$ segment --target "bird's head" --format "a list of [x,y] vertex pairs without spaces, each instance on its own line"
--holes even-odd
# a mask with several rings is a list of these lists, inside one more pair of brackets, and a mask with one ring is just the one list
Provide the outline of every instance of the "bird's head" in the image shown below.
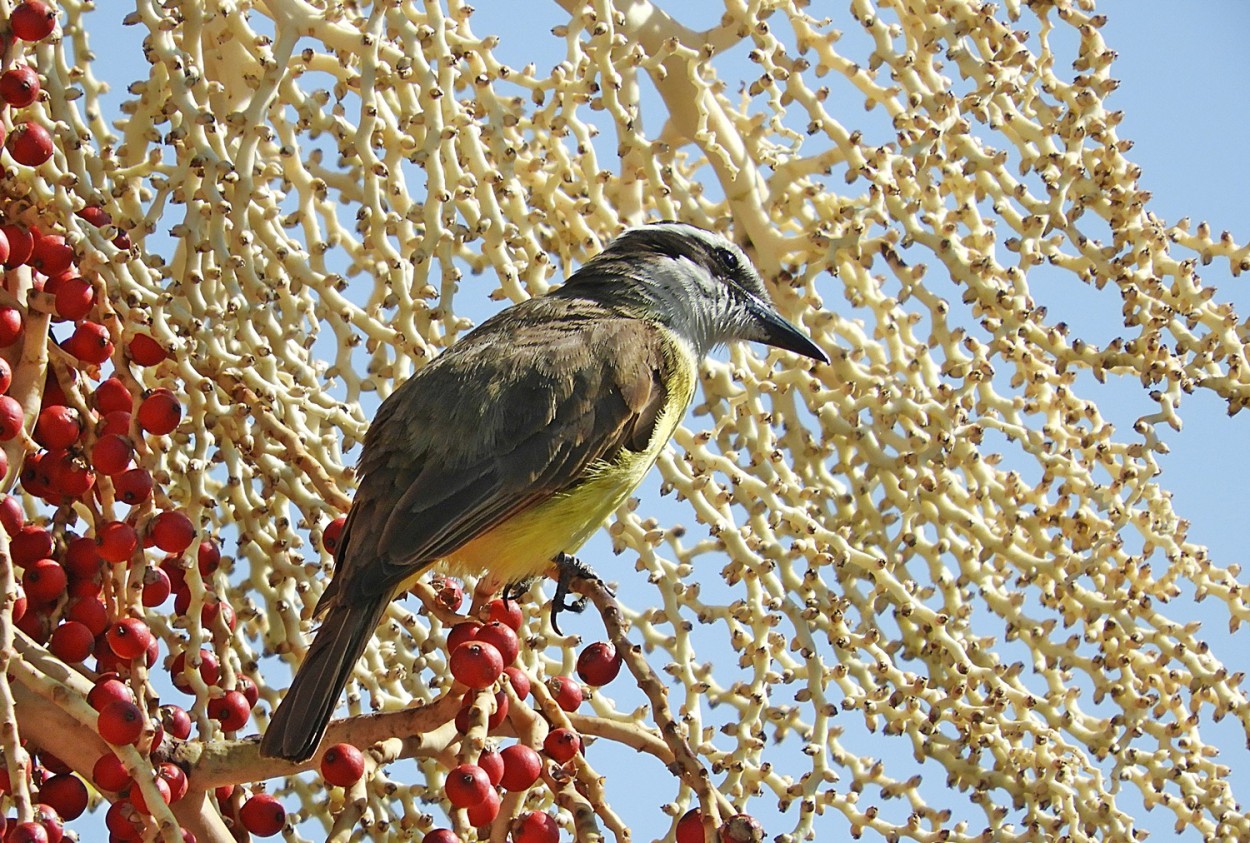
[[722,343],[734,340],[757,341],[828,363],[827,354],[777,312],[772,305],[762,279],[740,247],[721,235],[680,222],[659,222],[632,228],[619,235],[598,255],[568,279],[567,287],[594,287],[605,300],[617,298],[639,316],[660,322],[690,342],[700,357]]

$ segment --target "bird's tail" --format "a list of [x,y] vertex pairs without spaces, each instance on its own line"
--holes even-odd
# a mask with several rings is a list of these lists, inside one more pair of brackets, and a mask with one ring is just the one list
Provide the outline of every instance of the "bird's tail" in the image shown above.
[[260,743],[261,755],[297,762],[305,761],[315,753],[349,677],[388,604],[388,595],[383,594],[372,602],[334,605],[329,611],[283,699],[277,708]]

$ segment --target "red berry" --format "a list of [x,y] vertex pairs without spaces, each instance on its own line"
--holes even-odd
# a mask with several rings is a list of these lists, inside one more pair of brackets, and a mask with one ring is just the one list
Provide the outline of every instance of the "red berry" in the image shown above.
[[544,751],[556,762],[562,764],[567,762],[577,755],[581,750],[581,738],[575,731],[565,728],[559,728],[549,732],[543,744]]
[[569,677],[563,676],[555,676],[547,680],[548,688],[556,702],[563,710],[571,712],[576,710],[583,700],[583,693],[581,687]]
[[24,327],[24,317],[19,309],[8,306],[0,306],[0,347],[6,347],[12,345],[21,337]]
[[503,761],[499,751],[491,746],[481,752],[478,758],[477,763],[487,774],[492,786],[496,786],[500,784],[504,769]]
[[3,227],[0,227],[0,265],[8,262],[10,255],[10,248],[6,234],[4,234]]
[[0,393],[7,392],[12,383],[12,368],[8,361],[0,357]]
[[180,421],[182,409],[180,404],[172,392],[162,387],[150,392],[143,400],[138,409],[137,420],[140,428],[152,435],[164,435],[173,431]]
[[92,364],[100,364],[109,359],[113,352],[113,346],[107,331],[102,325],[89,321],[83,321],[77,325],[74,332],[62,345],[66,351],[85,363]]
[[464,642],[453,650],[449,662],[450,671],[455,679],[473,689],[482,689],[491,686],[501,674],[504,666],[502,658],[497,648],[487,642],[475,641]]
[[[495,691],[493,712],[488,715],[487,726],[489,732],[495,729],[506,719],[509,708],[508,699],[504,691]],[[458,731],[463,734],[467,733],[470,727],[470,711],[478,693],[474,690],[470,690],[463,698],[462,706],[457,713],[455,720],[455,724]]]
[[462,839],[449,829],[435,829],[428,832],[422,840],[422,843],[462,843]]
[[171,762],[162,762],[157,769],[158,776],[168,784],[170,793],[170,802],[176,802],[187,794],[188,786],[188,781],[186,773],[182,768]]
[[516,659],[519,653],[519,641],[516,633],[510,626],[498,621],[493,621],[481,627],[474,639],[491,644],[499,651],[505,666],[512,664]]
[[42,164],[51,158],[54,150],[53,138],[46,128],[37,123],[25,122],[17,125],[11,130],[5,141],[5,147],[15,162],[22,165],[34,167]]
[[154,484],[152,476],[145,468],[132,468],[121,473],[115,477],[113,483],[116,500],[132,506],[148,500],[151,496]]
[[102,601],[96,597],[81,597],[70,605],[65,614],[65,620],[81,623],[87,628],[93,639],[106,631],[109,625],[107,609]]
[[474,764],[461,764],[448,773],[444,788],[448,800],[455,808],[469,808],[480,803],[487,798],[487,794],[494,792],[488,775],[482,768]]
[[351,787],[364,775],[364,757],[360,750],[351,744],[340,743],[332,746],[323,754],[320,763],[321,772],[325,780],[332,785],[342,787]]
[[24,227],[13,224],[0,225],[0,231],[3,231],[9,246],[9,256],[5,264],[5,268],[12,268],[27,263],[33,250],[34,240],[34,234]]
[[524,699],[529,695],[531,688],[530,678],[519,668],[511,666],[506,668],[504,672],[508,675],[511,684],[519,699]]
[[68,448],[78,440],[84,430],[82,420],[77,410],[63,405],[55,405],[43,408],[38,415],[32,436],[36,442],[50,450]]
[[[216,684],[220,677],[220,669],[218,659],[214,653],[205,649],[199,649],[199,656],[200,662],[198,670],[201,678],[205,685],[211,686]],[[176,688],[187,693],[194,693],[192,684],[184,675],[186,660],[186,655],[184,651],[176,655],[170,665],[170,671],[173,683]]]
[[464,621],[453,626],[447,636],[447,647],[449,652],[452,652],[461,644],[475,639],[482,625],[475,621]]
[[28,599],[36,603],[51,603],[58,599],[65,591],[68,579],[64,568],[53,559],[40,559],[28,566],[23,575],[23,586]]
[[676,843],[705,843],[705,836],[702,821],[701,809],[695,808],[686,812],[679,820],[676,827],[675,837]]
[[81,497],[94,485],[95,475],[85,460],[78,455],[62,449],[58,449],[47,453],[42,461],[49,479],[51,491],[63,498],[74,498]]
[[50,843],[50,839],[44,827],[37,822],[29,821],[17,824],[5,834],[5,843]]
[[221,697],[210,699],[207,708],[208,717],[219,721],[223,730],[229,732],[237,731],[247,725],[251,712],[251,706],[243,693],[238,690],[229,690]]
[[619,675],[623,660],[610,642],[595,642],[586,647],[578,657],[576,668],[579,677],[588,684],[594,686],[602,686],[608,684]]
[[116,655],[123,659],[130,660],[145,654],[152,639],[151,633],[147,624],[136,618],[124,618],[112,626],[107,633],[107,639],[110,647]]
[[286,811],[274,796],[264,793],[257,793],[247,800],[239,811],[240,820],[247,831],[258,836],[271,836],[280,833],[286,822]]
[[172,589],[170,580],[165,571],[159,568],[149,568],[144,571],[141,599],[143,605],[148,608],[152,608],[162,605],[169,597]]
[[[146,797],[137,783],[130,788],[129,797],[136,810],[140,813],[146,815],[151,813],[146,803]],[[154,785],[158,792],[164,804],[168,805],[171,800],[171,793],[168,782],[158,776],[154,781]]]
[[175,739],[184,740],[189,738],[193,726],[188,712],[179,706],[170,704],[160,706],[160,713],[162,726],[169,735]]
[[173,510],[160,512],[149,525],[149,533],[158,548],[170,554],[180,554],[188,548],[195,536],[195,528],[190,519],[180,511]]
[[84,579],[94,578],[100,572],[101,560],[95,539],[91,537],[74,537],[67,545],[65,555],[65,566],[72,576]]
[[105,815],[105,824],[111,836],[110,840],[123,841],[140,841],[142,837],[143,823],[142,816],[136,812],[133,805],[127,798],[111,805]]
[[109,562],[117,564],[127,562],[139,547],[138,535],[132,526],[124,522],[113,521],[105,524],[97,531],[96,541],[101,558]]
[[97,723],[97,730],[103,739],[115,745],[134,744],[142,734],[146,722],[142,712],[135,703],[124,700],[115,700],[104,707],[100,712]]
[[500,795],[495,789],[491,788],[484,799],[476,805],[469,807],[466,813],[470,824],[476,828],[480,828],[491,824],[499,813],[501,801]]
[[99,676],[88,694],[87,701],[97,712],[101,712],[112,702],[119,701],[134,702],[134,695],[130,688],[117,678],[117,674]]
[[110,377],[100,383],[93,394],[95,407],[103,416],[113,412],[124,412],[129,413],[133,408],[132,396],[129,390],[118,377]]
[[90,282],[78,275],[64,279],[55,289],[55,308],[58,315],[65,320],[76,321],[87,316],[95,302],[95,290]]
[[13,562],[24,567],[39,559],[51,557],[53,553],[53,540],[51,534],[45,529],[33,524],[28,524],[23,526],[13,538],[10,545],[10,555]]
[[513,838],[514,843],[559,843],[559,825],[552,816],[544,812],[527,812],[519,817],[512,826]]
[[221,557],[220,551],[215,542],[209,538],[200,543],[197,552],[197,562],[200,573],[203,578],[208,578],[216,571],[220,563]]
[[115,792],[121,792],[128,788],[133,781],[120,758],[110,753],[101,756],[94,765],[92,772],[92,781],[99,789]]
[[80,663],[92,654],[95,644],[95,636],[86,625],[77,621],[67,620],[53,630],[49,643],[49,650],[59,659],[68,663]]
[[39,799],[53,808],[64,821],[71,821],[79,817],[85,811],[88,801],[88,792],[86,786],[80,778],[71,773],[61,773],[45,780],[39,790]]
[[338,545],[346,520],[346,515],[340,515],[327,524],[322,533],[322,544],[326,551],[333,555],[337,555]]
[[523,744],[516,744],[505,748],[499,753],[503,764],[503,773],[500,783],[507,791],[524,791],[538,781],[542,771],[542,758],[533,748]]
[[91,452],[91,461],[96,470],[103,474],[111,476],[119,474],[126,470],[131,461],[134,451],[133,445],[127,437],[121,435],[111,434],[97,438]]
[[102,436],[117,435],[130,437],[131,413],[126,411],[113,411],[104,414],[102,423],[98,426],[97,435]]
[[10,25],[15,36],[24,41],[32,42],[41,40],[51,34],[56,24],[56,12],[41,0],[25,0],[14,9],[10,16]]
[[[63,235],[38,233],[35,237],[29,262],[38,271],[51,278],[65,272],[74,264],[76,254]],[[49,289],[45,286],[47,292],[55,294],[55,288]],[[8,142],[12,143],[14,135],[10,133]],[[28,128],[34,124],[27,124]]]
[[6,441],[12,439],[21,431],[24,419],[22,407],[15,399],[8,395],[0,395],[0,441]]
[[29,105],[37,99],[41,89],[39,75],[33,68],[27,65],[21,65],[8,70],[0,76],[0,97],[11,106],[19,108]]
[[514,600],[506,600],[497,598],[488,603],[488,613],[489,621],[497,621],[506,625],[514,631],[519,631],[523,621],[523,614],[519,603]]
[[129,347],[131,359],[140,366],[151,366],[159,363],[166,359],[168,355],[165,349],[154,339],[149,334],[139,333],[134,335],[130,342]]
[[98,227],[103,227],[111,224],[112,220],[111,215],[105,210],[99,206],[95,205],[89,205],[76,212],[77,216],[92,225]]

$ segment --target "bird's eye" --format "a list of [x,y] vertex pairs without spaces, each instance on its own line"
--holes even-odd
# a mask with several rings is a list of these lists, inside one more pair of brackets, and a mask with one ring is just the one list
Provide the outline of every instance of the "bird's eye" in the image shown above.
[[713,253],[716,259],[726,271],[733,272],[739,269],[739,260],[736,254],[729,249],[722,247],[717,247]]

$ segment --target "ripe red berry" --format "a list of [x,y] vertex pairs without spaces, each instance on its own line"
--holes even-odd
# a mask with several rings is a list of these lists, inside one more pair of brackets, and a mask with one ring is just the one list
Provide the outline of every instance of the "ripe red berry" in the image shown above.
[[151,633],[147,624],[138,618],[124,618],[113,625],[107,632],[107,639],[110,647],[116,655],[123,659],[130,660],[145,654],[152,639]]
[[10,16],[10,24],[13,34],[21,40],[31,42],[42,40],[53,32],[56,22],[56,12],[41,0],[24,0],[21,4],[14,8]]
[[133,445],[127,437],[121,435],[111,434],[97,438],[91,452],[91,461],[96,470],[103,474],[110,476],[118,475],[127,469],[132,459],[134,451]]
[[107,630],[109,623],[107,610],[104,604],[98,597],[90,596],[83,596],[72,602],[66,611],[65,620],[82,623],[94,638],[102,634]]
[[[51,233],[47,234],[39,233],[35,237],[29,264],[51,279],[67,271],[74,262],[76,256],[74,251],[63,235]],[[54,294],[56,290],[45,287],[46,291]],[[14,135],[8,136],[11,143]]]
[[331,785],[342,787],[351,787],[364,775],[364,757],[360,750],[351,744],[340,743],[332,746],[323,754],[319,765],[324,779]]
[[195,528],[190,519],[180,511],[172,510],[159,513],[149,525],[149,534],[158,548],[170,554],[180,554],[188,548],[195,537]]
[[548,756],[558,763],[562,764],[567,762],[577,755],[581,750],[581,738],[575,731],[565,728],[551,730],[544,741],[543,747]]
[[99,555],[106,561],[116,564],[127,562],[139,547],[138,535],[132,526],[124,522],[113,521],[105,524],[97,531],[96,539]]
[[675,834],[676,843],[705,843],[705,836],[702,821],[702,815],[700,809],[694,808],[682,815],[677,824]]
[[146,501],[151,497],[154,485],[153,476],[145,469],[136,467],[125,471],[116,476],[113,481],[115,496],[118,501],[132,506]]
[[84,579],[92,579],[99,573],[102,562],[95,539],[91,537],[77,537],[70,540],[66,548],[64,562],[67,569],[73,577]]
[[171,704],[167,704],[160,707],[161,724],[167,733],[175,739],[184,740],[188,739],[191,733],[192,723],[188,712],[179,706]]
[[8,241],[7,235],[5,234],[2,226],[0,226],[0,264],[7,263],[10,256],[10,247]]
[[512,825],[513,843],[559,843],[559,826],[554,817],[544,812],[528,812],[521,815]]
[[34,234],[28,229],[15,224],[0,225],[0,231],[3,231],[9,246],[9,255],[5,263],[5,267],[10,269],[26,263],[29,259],[33,250]]
[[88,805],[88,790],[82,780],[72,773],[61,773],[45,780],[39,790],[39,800],[52,807],[63,820],[72,821],[82,815]]
[[35,69],[27,65],[20,65],[4,72],[0,77],[0,96],[7,104],[16,108],[24,107],[31,104],[37,99],[41,89],[39,76]]
[[217,569],[220,563],[221,557],[220,551],[216,543],[211,539],[204,539],[197,548],[197,564],[202,578],[209,578]]
[[7,392],[12,383],[12,368],[8,361],[0,357],[0,393]]
[[98,227],[103,227],[112,223],[112,219],[109,213],[98,205],[89,205],[76,212],[77,216],[92,225]]
[[15,162],[22,165],[34,167],[42,164],[51,158],[54,150],[53,138],[46,128],[35,122],[25,122],[17,125],[10,131],[5,141],[5,147]]
[[451,628],[447,636],[447,647],[449,652],[454,652],[457,647],[464,643],[475,639],[482,626],[478,621],[466,621],[457,624]]
[[32,436],[36,442],[50,450],[68,448],[78,440],[83,431],[82,418],[76,409],[61,405],[54,405],[43,408],[39,413]]
[[556,702],[563,710],[571,712],[576,710],[580,706],[584,696],[580,685],[569,677],[563,676],[556,676],[548,679],[547,684],[548,688]]
[[523,744],[516,744],[505,748],[499,753],[503,763],[503,773],[500,783],[507,791],[524,791],[533,785],[540,777],[542,770],[542,758],[533,748]]
[[454,678],[469,687],[475,689],[489,688],[501,674],[504,666],[500,652],[491,644],[475,640],[463,643],[453,650],[449,662],[450,670]]
[[322,532],[322,544],[326,551],[333,555],[337,554],[339,540],[345,524],[346,516],[340,515],[328,523]]
[[95,636],[84,623],[67,619],[53,630],[49,643],[49,650],[59,659],[65,662],[74,664],[82,662],[92,654],[95,644]]
[[530,678],[521,669],[514,666],[506,667],[504,672],[508,675],[511,684],[519,699],[524,699],[529,695],[531,688]]
[[97,730],[103,739],[115,745],[134,744],[142,734],[146,721],[140,708],[132,702],[124,700],[113,700],[100,711],[97,723]]
[[286,822],[286,811],[274,796],[266,793],[258,793],[249,798],[240,809],[239,816],[244,828],[251,833],[260,836],[272,836],[281,832]]
[[219,721],[223,730],[228,732],[237,731],[245,726],[250,718],[251,706],[243,693],[238,690],[228,690],[223,696],[211,699],[208,701],[207,712],[209,717]]
[[162,605],[170,596],[172,589],[171,583],[167,573],[159,568],[149,568],[144,571],[141,599],[143,605],[148,608],[152,608]]
[[77,498],[82,496],[94,485],[95,475],[84,459],[76,453],[72,453],[63,449],[58,449],[46,453],[43,461],[49,480],[51,491],[62,498]]
[[487,798],[487,794],[494,792],[487,773],[480,767],[474,764],[461,764],[448,773],[444,788],[448,800],[455,808],[469,808],[478,804]]
[[462,843],[462,839],[452,831],[447,829],[435,829],[428,832],[423,838],[422,843]]
[[514,631],[519,631],[523,621],[523,615],[520,604],[514,600],[505,600],[497,598],[488,603],[488,615],[489,621],[497,621],[505,624]]
[[93,393],[95,407],[102,416],[114,412],[124,412],[129,413],[133,408],[132,396],[129,390],[118,377],[110,377],[100,383]]
[[[140,787],[136,783],[130,790],[129,797],[136,810],[141,814],[148,815],[152,812],[146,803],[146,797]],[[172,796],[168,782],[158,776],[154,781],[154,785],[163,803],[169,805]]]
[[94,684],[87,697],[88,704],[99,713],[111,703],[117,701],[134,702],[134,695],[130,688],[117,678],[117,674],[101,675]]
[[187,794],[188,786],[188,779],[184,770],[172,762],[162,762],[158,767],[157,772],[160,778],[168,783],[170,794],[170,802],[176,802]]
[[140,428],[152,435],[166,435],[176,428],[181,418],[182,407],[174,395],[169,389],[159,388],[148,393],[139,406],[137,420]]
[[492,787],[487,793],[485,798],[477,804],[468,808],[466,813],[469,823],[476,828],[480,828],[490,825],[498,815],[501,804],[500,794]]
[[12,345],[21,337],[24,327],[24,317],[19,309],[8,306],[0,306],[0,347],[6,347]]
[[39,559],[26,568],[23,575],[22,584],[28,599],[35,603],[51,603],[58,599],[65,591],[68,580],[65,570],[55,559]]
[[17,400],[8,395],[0,395],[0,441],[6,441],[15,437],[22,428],[24,419],[22,407]]
[[13,538],[10,544],[10,555],[13,562],[24,567],[39,559],[51,557],[53,553],[53,542],[52,535],[45,529],[33,524],[25,524]]
[[83,321],[77,325],[74,332],[62,345],[65,350],[83,362],[90,364],[100,364],[109,359],[113,352],[113,346],[107,330],[103,325],[89,321]]
[[141,366],[151,366],[159,363],[166,359],[168,355],[165,349],[153,338],[149,335],[144,333],[137,333],[132,338],[129,344],[129,350],[131,358],[135,363]]
[[111,836],[109,840],[124,841],[142,841],[143,819],[128,799],[123,799],[112,804],[107,811],[105,817],[105,824]]
[[519,641],[516,633],[510,626],[498,621],[493,621],[482,626],[478,631],[475,640],[492,644],[499,652],[502,658],[504,666],[512,664],[519,654]]
[[[205,685],[211,686],[216,684],[220,677],[220,666],[216,655],[211,651],[204,649],[199,649],[199,656],[200,662],[198,670],[200,676]],[[194,693],[193,686],[184,674],[187,656],[184,651],[175,656],[170,665],[170,670],[172,681],[175,687],[186,693]]]
[[501,781],[504,769],[503,761],[499,751],[492,747],[486,747],[479,755],[476,764],[485,771],[492,786],[498,786]]
[[115,792],[122,792],[130,786],[132,780],[122,760],[111,753],[100,756],[92,769],[92,781],[99,789]]
[[5,833],[5,843],[50,843],[49,837],[44,827],[35,821],[20,822]]
[[95,302],[95,290],[90,282],[79,276],[72,276],[65,279],[57,285],[55,292],[55,307],[57,315],[66,320],[76,321],[87,316]]
[[622,665],[622,658],[610,642],[596,642],[587,646],[578,657],[576,668],[579,677],[588,684],[594,686],[603,686],[614,680],[619,673]]
[[[506,719],[509,708],[508,698],[504,692],[500,690],[495,692],[493,699],[493,711],[488,707],[489,712],[487,721],[488,731],[493,731]],[[470,716],[472,705],[476,699],[477,691],[471,690],[464,695],[462,705],[455,718],[455,724],[458,731],[466,735],[470,727]]]

